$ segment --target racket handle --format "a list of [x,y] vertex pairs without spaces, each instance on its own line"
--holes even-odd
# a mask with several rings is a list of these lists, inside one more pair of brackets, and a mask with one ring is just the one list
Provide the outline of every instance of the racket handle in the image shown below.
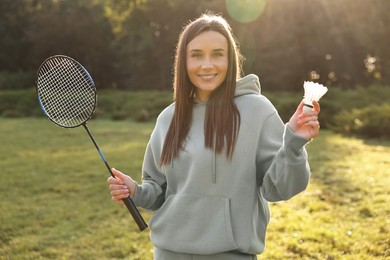
[[[142,231],[148,227],[138,210],[130,197],[126,197],[128,198],[123,199],[124,204],[125,204],[132,216],[139,228],[141,232]],[[111,176],[115,178],[114,174],[112,173],[111,168],[108,163],[103,154],[92,135],[87,126],[85,122],[84,124],[82,124],[84,128],[87,132],[94,144],[109,173],[111,174]]]
[[126,206],[128,210],[131,214],[134,220],[138,226],[140,231],[141,231],[145,230],[148,226],[142,217],[135,205],[133,201],[130,197],[126,197],[128,198],[123,199],[123,201]]

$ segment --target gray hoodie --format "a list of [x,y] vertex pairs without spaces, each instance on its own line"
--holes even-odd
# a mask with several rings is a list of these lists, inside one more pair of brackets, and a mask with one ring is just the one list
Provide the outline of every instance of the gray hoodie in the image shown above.
[[143,165],[143,173],[142,184],[137,186],[134,198],[135,205],[157,212],[150,220],[151,240],[153,245],[161,249],[190,254],[212,254],[234,250],[256,255],[264,250],[266,229],[270,218],[268,201],[274,202],[288,199],[304,190],[308,184],[310,173],[305,146],[307,140],[295,135],[289,127],[283,123],[271,102],[260,94],[260,84],[257,75],[249,75],[237,81],[235,101],[242,117],[239,133],[232,160],[227,159],[225,153],[217,154],[204,147],[204,123],[206,104],[200,103],[194,105],[192,126],[185,142],[184,149],[170,165],[160,167],[159,162],[164,140],[174,112],[174,103],[165,109],[159,116],[147,147]]

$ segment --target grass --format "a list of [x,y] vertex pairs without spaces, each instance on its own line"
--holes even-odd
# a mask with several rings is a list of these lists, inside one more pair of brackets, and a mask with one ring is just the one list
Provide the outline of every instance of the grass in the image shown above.
[[[152,259],[152,248],[147,231],[140,233],[126,209],[111,202],[106,182],[108,173],[83,128],[61,129],[43,118],[1,119],[0,123],[2,138],[0,149],[0,259]],[[390,259],[390,196],[388,190],[390,183],[390,140],[365,140],[341,136],[328,131],[322,131],[320,136],[308,146],[312,171],[312,178],[307,190],[289,201],[271,204],[272,217],[267,234],[266,250],[258,259]],[[153,123],[137,123],[129,121],[91,120],[89,127],[105,155],[110,165],[132,175],[136,180],[140,180],[140,171],[145,147],[153,127]],[[141,211],[147,221],[150,216],[149,212]]]
[[293,258],[304,259],[383,259],[390,256],[390,207],[390,196],[388,190],[390,183],[390,141],[366,141],[359,139],[343,137],[323,130],[320,136],[308,146],[312,171],[312,177],[308,190],[287,202],[271,204],[273,215],[267,237],[269,242],[267,250],[264,255],[264,259],[288,259]]

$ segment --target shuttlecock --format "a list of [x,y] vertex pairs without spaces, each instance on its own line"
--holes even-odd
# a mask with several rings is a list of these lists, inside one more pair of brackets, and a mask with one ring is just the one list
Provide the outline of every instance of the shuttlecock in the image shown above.
[[319,101],[322,96],[328,91],[328,87],[321,85],[323,84],[316,83],[309,81],[305,81],[303,86],[304,88],[304,97],[303,102],[304,100],[304,105],[303,110],[313,109],[313,101]]

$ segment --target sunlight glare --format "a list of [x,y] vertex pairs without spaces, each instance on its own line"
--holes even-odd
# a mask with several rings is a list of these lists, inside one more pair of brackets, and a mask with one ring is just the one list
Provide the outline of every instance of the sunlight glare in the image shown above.
[[225,2],[227,11],[231,18],[232,18],[238,22],[243,23],[249,23],[254,21],[259,18],[262,14],[266,5],[266,0],[226,0]]

